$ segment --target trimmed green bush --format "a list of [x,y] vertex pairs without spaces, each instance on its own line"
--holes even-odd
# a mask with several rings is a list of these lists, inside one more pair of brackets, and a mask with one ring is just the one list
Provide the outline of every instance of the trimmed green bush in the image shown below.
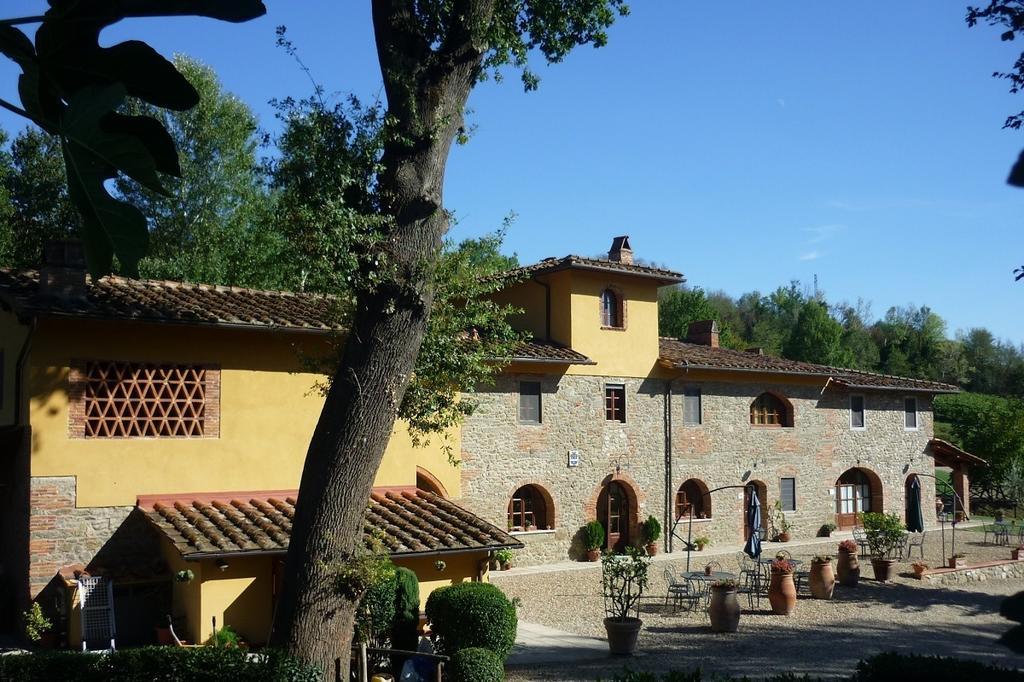
[[157,682],[318,682],[323,678],[317,669],[303,664],[280,652],[267,650],[254,657],[245,649],[212,647],[185,648],[167,647],[145,647],[133,649],[121,649],[108,654],[93,654],[65,651],[52,651],[21,655],[0,656],[0,680],[17,680],[21,682],[51,682],[55,680],[70,682],[134,682],[138,680]]
[[662,530],[661,524],[657,518],[651,515],[641,524],[641,529],[645,544],[655,543],[660,539]]
[[440,588],[431,593],[426,605],[426,614],[436,635],[439,653],[450,656],[463,648],[482,647],[491,650],[504,662],[515,641],[517,622],[515,607],[502,591],[492,584],[479,582],[466,582]]
[[396,612],[397,569],[391,565],[390,569],[382,571],[374,583],[369,586],[361,599],[356,613],[355,632],[357,641],[365,641],[374,646],[385,647],[391,631]]
[[600,522],[595,520],[587,523],[584,527],[584,543],[587,550],[591,550],[600,549],[606,540],[605,530],[603,526]]
[[[419,625],[419,582],[415,573],[404,567],[397,567],[396,572],[396,587],[394,607],[395,611],[391,627],[391,648],[406,651],[416,651],[419,643],[418,629]],[[392,670],[397,672],[401,670],[407,657],[395,654],[392,658]]]
[[1007,669],[972,660],[935,656],[908,655],[890,652],[877,655],[859,663],[856,672],[852,678],[852,682],[886,682],[890,680],[899,680],[903,682],[962,682],[968,680],[983,680],[987,682],[1019,682],[1024,680],[1024,672]]
[[450,678],[451,682],[504,682],[505,676],[502,661],[496,654],[488,649],[475,647],[460,649],[452,657],[446,669]]

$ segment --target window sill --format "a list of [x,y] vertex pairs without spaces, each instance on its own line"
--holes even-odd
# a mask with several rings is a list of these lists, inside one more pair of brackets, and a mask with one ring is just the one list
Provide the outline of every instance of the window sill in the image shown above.
[[605,326],[603,325],[599,328],[604,331],[616,331],[623,332],[627,329],[623,326]]
[[518,423],[519,426],[524,426],[531,427],[529,426],[537,427],[542,426],[544,422],[538,421],[524,421],[520,420]]
[[530,531],[518,530],[508,531],[510,535],[515,536],[551,535],[555,533],[557,529],[539,529]]
[[867,431],[867,427],[850,427],[850,430],[860,432]]
[[750,424],[750,428],[759,430],[763,429],[765,430],[782,429],[791,429],[795,427],[791,426],[774,424]]
[[[693,518],[692,523],[698,524],[711,522],[714,518]],[[690,523],[692,520],[685,516],[677,519],[677,523]]]
[[920,427],[911,428],[905,427],[904,430],[906,432],[915,432],[920,431]]

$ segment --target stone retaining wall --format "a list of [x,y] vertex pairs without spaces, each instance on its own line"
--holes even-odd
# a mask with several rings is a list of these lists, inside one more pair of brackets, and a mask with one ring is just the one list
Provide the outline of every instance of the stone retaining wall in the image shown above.
[[923,581],[934,585],[949,585],[964,584],[989,580],[1008,579],[1024,579],[1024,561],[1012,560],[995,565],[989,565],[978,567],[968,567],[960,569],[936,572],[927,572],[921,576]]

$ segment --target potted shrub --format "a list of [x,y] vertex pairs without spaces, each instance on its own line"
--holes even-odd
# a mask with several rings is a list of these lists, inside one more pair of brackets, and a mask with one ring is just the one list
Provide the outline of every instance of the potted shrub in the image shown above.
[[911,565],[915,575],[919,580],[924,573],[929,567],[925,562],[921,561],[914,561]]
[[958,552],[949,558],[948,563],[948,567],[953,569],[964,566],[963,565],[962,559],[966,558],[966,554]]
[[818,535],[820,537],[831,537],[832,532],[836,531],[837,525],[832,522],[826,522],[819,528]]
[[705,547],[709,546],[711,543],[710,537],[701,535],[694,539],[693,543],[697,550],[698,551],[703,551]]
[[768,519],[769,525],[772,531],[772,540],[779,542],[788,542],[790,539],[790,533],[792,526],[787,520],[782,509],[781,501],[777,500],[774,505]]
[[34,601],[29,608],[23,613],[24,628],[25,636],[32,645],[44,648],[52,648],[56,645],[53,629],[53,623],[45,616],[39,603]]
[[771,562],[771,576],[769,585],[768,596],[773,612],[778,615],[790,615],[795,608],[797,597],[793,576],[794,564],[786,559],[777,559]]
[[832,561],[832,557],[828,555],[817,555],[812,559],[809,576],[809,589],[814,599],[832,599],[835,583],[835,578]]
[[494,556],[496,561],[502,570],[509,570],[512,566],[512,561],[513,555],[511,550],[506,548],[496,550]]
[[848,539],[839,543],[836,570],[838,580],[841,585],[848,587],[855,587],[859,581],[860,569],[858,559],[858,546],[854,541]]
[[605,530],[602,524],[595,520],[588,523],[584,526],[583,538],[586,551],[586,557],[589,562],[596,562],[601,557],[601,548],[605,541]]
[[1024,544],[1019,545],[1011,550],[1012,558],[1015,560],[1020,560],[1024,554]]
[[896,560],[890,558],[892,552],[905,543],[905,531],[902,523],[898,515],[894,513],[866,512],[861,515],[861,519],[872,558],[872,563],[875,579],[881,582],[892,580]]
[[650,564],[650,558],[638,549],[633,547],[628,547],[625,555],[615,555],[608,553],[602,557],[602,585],[606,615],[604,622],[607,633],[610,653],[616,655],[632,655],[636,648],[637,637],[642,624],[639,614],[640,599],[648,584],[648,571]]
[[730,579],[713,581],[710,585],[711,595],[709,610],[709,615],[712,632],[737,632],[741,611],[737,596],[737,580]]
[[651,515],[641,524],[641,530],[646,550],[649,556],[655,556],[658,550],[657,543],[661,535],[661,525],[657,518]]

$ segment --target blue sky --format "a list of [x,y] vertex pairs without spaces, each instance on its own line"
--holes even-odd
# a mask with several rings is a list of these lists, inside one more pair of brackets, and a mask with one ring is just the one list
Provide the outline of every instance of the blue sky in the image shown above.
[[[525,261],[570,253],[593,255],[606,250],[613,235],[629,234],[637,255],[683,272],[691,284],[736,295],[751,290],[766,292],[795,278],[809,284],[815,275],[830,301],[866,299],[877,317],[892,305],[929,304],[955,331],[981,325],[1016,344],[1024,341],[1024,282],[1014,284],[1011,270],[1024,262],[1023,191],[1005,186],[1005,175],[1024,143],[1024,135],[1000,129],[1005,116],[1024,108],[1024,97],[1014,97],[990,73],[1012,66],[1021,45],[1000,42],[996,29],[965,27],[965,2],[942,0],[860,3],[772,2],[697,3],[633,1],[631,15],[613,27],[607,48],[580,48],[559,66],[535,65],[542,78],[539,92],[524,94],[516,76],[478,86],[470,101],[474,138],[450,157],[445,200],[459,219],[451,235],[460,238],[494,230],[509,211],[519,214],[505,244]],[[129,37],[146,39],[166,55],[183,51],[214,66],[227,87],[253,106],[266,129],[275,129],[269,98],[308,95],[309,83],[274,41],[274,26],[284,24],[316,78],[330,90],[373,98],[381,91],[366,2],[268,0],[269,16],[242,26],[190,19],[134,21],[105,32],[106,44]],[[0,96],[13,100],[16,71],[6,63],[0,66]],[[39,13],[43,2],[6,2],[5,15]],[[4,115],[0,126],[21,127],[15,117]]]

